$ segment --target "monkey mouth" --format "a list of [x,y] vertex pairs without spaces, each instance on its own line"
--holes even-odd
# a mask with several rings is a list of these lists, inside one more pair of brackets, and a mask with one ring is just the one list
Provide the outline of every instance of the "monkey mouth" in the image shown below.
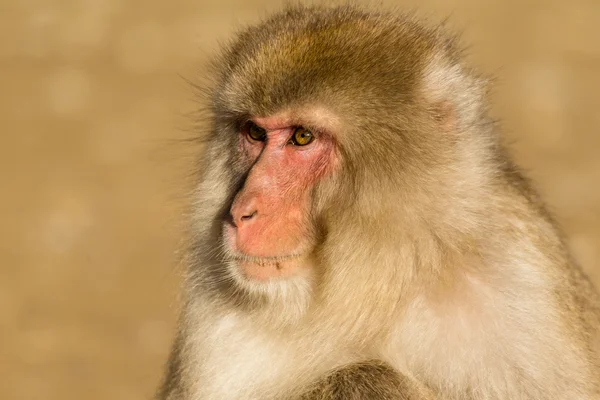
[[303,257],[303,253],[292,253],[287,255],[271,256],[253,256],[238,252],[232,252],[227,255],[230,262],[229,267],[233,269],[235,276],[239,273],[247,280],[257,282],[265,282],[274,280],[285,280],[291,278],[299,273],[299,267],[302,263],[297,261]]
[[274,256],[253,256],[238,252],[236,252],[232,254],[231,253],[230,258],[235,261],[247,263],[252,263],[260,265],[268,265],[279,264],[286,261],[297,259],[302,257],[302,253],[293,253],[288,255]]

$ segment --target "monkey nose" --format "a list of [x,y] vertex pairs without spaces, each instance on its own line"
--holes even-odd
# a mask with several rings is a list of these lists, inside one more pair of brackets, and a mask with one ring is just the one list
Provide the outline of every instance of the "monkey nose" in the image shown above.
[[250,222],[255,218],[257,214],[257,210],[254,208],[243,210],[237,209],[234,207],[231,211],[232,222],[235,227],[239,228],[245,225]]
[[250,220],[250,219],[254,218],[254,217],[257,213],[257,211],[255,210],[241,216],[240,219],[241,222]]
[[260,206],[260,202],[256,195],[249,195],[245,196],[241,195],[235,199],[230,209],[231,220],[234,226],[239,229],[247,225],[257,219]]

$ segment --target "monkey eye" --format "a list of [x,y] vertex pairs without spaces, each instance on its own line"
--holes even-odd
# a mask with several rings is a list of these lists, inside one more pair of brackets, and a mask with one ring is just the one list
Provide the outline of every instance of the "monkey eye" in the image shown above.
[[309,144],[313,141],[314,137],[312,132],[302,127],[298,127],[294,132],[290,140],[293,145],[300,146],[305,146]]
[[265,141],[266,139],[266,131],[255,124],[251,122],[249,122],[247,128],[247,133],[250,138],[255,141]]

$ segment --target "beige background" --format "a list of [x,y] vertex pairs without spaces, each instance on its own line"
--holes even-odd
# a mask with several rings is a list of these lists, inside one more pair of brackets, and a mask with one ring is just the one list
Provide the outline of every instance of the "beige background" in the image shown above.
[[[177,305],[178,268],[176,251],[191,166],[195,149],[182,141],[193,122],[184,115],[196,108],[191,91],[179,75],[194,80],[202,69],[203,62],[237,25],[254,20],[277,7],[277,1],[221,0],[213,4],[202,0],[0,0],[0,399],[147,399],[152,394],[168,351]],[[587,271],[600,282],[600,1],[453,0],[420,2],[423,13],[439,19],[451,15],[451,25],[463,31],[475,64],[497,77],[493,113],[502,118],[505,132],[513,141],[518,160],[530,170],[569,235],[574,251]]]

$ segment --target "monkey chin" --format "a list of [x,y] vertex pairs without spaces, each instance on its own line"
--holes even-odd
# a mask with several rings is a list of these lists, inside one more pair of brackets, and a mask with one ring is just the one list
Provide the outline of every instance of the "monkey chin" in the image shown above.
[[265,322],[272,326],[284,327],[295,323],[305,315],[313,299],[313,266],[309,257],[301,256],[287,258],[283,260],[264,262],[251,261],[247,259],[230,258],[226,263],[229,274],[238,289],[252,300],[255,316],[263,318]]

